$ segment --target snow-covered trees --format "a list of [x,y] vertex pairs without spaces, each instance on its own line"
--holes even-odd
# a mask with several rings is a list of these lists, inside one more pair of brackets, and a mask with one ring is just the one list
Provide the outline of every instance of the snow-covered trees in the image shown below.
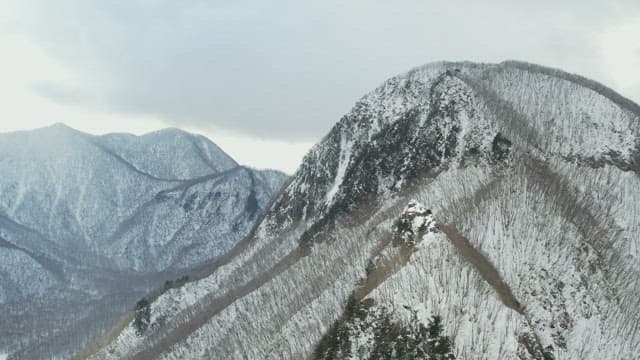
[[[152,317],[167,319],[166,327],[135,342],[127,331],[100,354],[113,358],[149,353],[161,359],[199,358],[211,353],[228,358],[307,358],[315,352],[317,359],[419,357],[508,360],[549,358],[576,359],[632,359],[640,352],[638,259],[640,252],[640,179],[629,170],[627,140],[638,132],[637,124],[629,134],[617,135],[639,115],[615,108],[615,102],[567,80],[507,65],[441,63],[420,68],[390,80],[361,100],[311,153],[243,249],[206,278],[167,292],[154,303]],[[410,198],[429,205],[434,214],[406,209]],[[436,217],[439,225],[421,236],[430,215]],[[302,234],[307,234],[306,250],[300,253]],[[607,136],[594,136],[596,127]]]

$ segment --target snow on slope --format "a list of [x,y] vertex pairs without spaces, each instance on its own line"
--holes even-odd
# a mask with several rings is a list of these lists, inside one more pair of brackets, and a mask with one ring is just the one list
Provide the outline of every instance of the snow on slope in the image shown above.
[[[151,305],[153,322],[149,332],[139,337],[128,328],[90,358],[107,358],[308,358],[334,323],[344,321],[343,312],[350,296],[389,312],[395,320],[406,323],[414,311],[424,320],[440,314],[458,359],[635,359],[640,350],[639,216],[639,108],[608,89],[576,76],[523,63],[508,62],[500,64],[432,63],[391,79],[359,101],[307,156],[289,184],[276,199],[253,234],[207,277],[164,295]],[[444,231],[431,234],[414,245],[394,242],[393,228],[411,198],[429,207]],[[359,344],[371,333],[365,329],[350,341]]]
[[284,181],[284,175],[274,171],[259,171],[239,166],[208,139],[174,129],[166,130],[138,137],[126,134],[91,136],[60,125],[31,131],[0,134],[0,250],[0,302],[3,308],[2,323],[12,323],[0,329],[0,347],[10,350],[10,358],[39,358],[75,352],[110,326],[141,296],[164,282],[201,267],[222,255],[247,233]]
[[227,170],[239,165],[216,145],[206,138],[202,136],[190,134],[177,129],[164,129],[140,136],[135,136],[127,134],[109,134],[96,138],[95,142],[105,147],[142,171],[162,179],[191,179]]

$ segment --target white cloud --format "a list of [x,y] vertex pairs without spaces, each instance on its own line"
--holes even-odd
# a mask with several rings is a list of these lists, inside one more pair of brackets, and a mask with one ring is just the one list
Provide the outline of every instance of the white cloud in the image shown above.
[[[0,48],[4,50],[0,61],[0,98],[7,100],[0,109],[0,131],[4,132],[44,127],[56,122],[62,122],[76,129],[93,134],[103,134],[111,132],[125,132],[140,134],[167,127],[169,124],[161,119],[150,115],[139,115],[101,111],[84,106],[56,102],[41,96],[34,89],[34,85],[51,82],[62,83],[72,87],[77,84],[78,78],[71,72],[55,62],[25,35],[1,35],[0,40]],[[261,139],[217,129],[188,128],[184,129],[209,137],[239,162],[243,164],[259,168],[277,168],[292,174],[302,158],[313,142],[298,142]]]
[[206,136],[212,140],[239,163],[262,169],[278,169],[290,175],[294,173],[301,161],[303,157],[314,144],[314,141],[300,141],[278,140],[252,137],[238,133],[235,133],[223,130],[204,130],[196,128],[186,128],[186,130],[201,134]]
[[2,51],[0,62],[0,96],[3,100],[3,104],[0,108],[0,131],[11,131],[36,128],[46,126],[56,122],[63,122],[77,129],[93,133],[104,133],[112,131],[126,131],[138,133],[166,127],[166,123],[149,116],[137,116],[129,114],[118,114],[95,110],[85,107],[59,103],[39,95],[35,90],[38,84],[53,82],[66,84],[72,87],[80,81],[74,73],[57,63],[26,35],[0,35],[0,47]]
[[556,67],[598,80],[636,101],[640,100],[639,65],[640,2],[636,0],[597,1],[593,0],[558,2],[550,0],[518,4],[504,0],[479,2],[404,0],[386,2],[326,0],[323,4],[280,0],[269,2],[184,2],[162,1],[90,2],[74,0],[0,0],[0,95],[4,102],[0,110],[0,131],[27,129],[62,122],[91,134],[118,131],[141,133],[172,125],[208,135],[242,163],[257,167],[276,167],[291,172],[310,144],[321,137],[363,95],[388,77],[427,62],[441,60],[465,60],[489,62],[518,59]]
[[630,97],[636,101],[640,101],[640,16],[632,20],[621,24],[613,25],[605,30],[599,37],[600,44],[605,63],[604,67],[608,72],[614,83],[616,90],[620,91],[624,96]]

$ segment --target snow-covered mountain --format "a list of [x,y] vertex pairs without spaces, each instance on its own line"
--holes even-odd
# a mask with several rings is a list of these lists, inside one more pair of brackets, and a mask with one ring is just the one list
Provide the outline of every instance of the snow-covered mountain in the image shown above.
[[113,325],[142,296],[165,282],[194,272],[224,254],[239,240],[245,237],[272,197],[282,186],[286,176],[276,171],[259,171],[240,166],[208,139],[175,129],[168,129],[141,136],[122,134],[91,136],[60,124],[38,130],[0,134],[0,290],[0,349],[11,354],[9,358],[45,358],[77,351]]
[[[596,82],[560,71],[520,62],[485,64],[443,62],[426,65],[392,78],[361,99],[307,155],[298,170],[253,231],[200,279],[168,291],[78,357],[96,359],[166,359],[229,358],[266,359],[396,358],[521,359],[637,359],[640,348],[640,107]],[[150,325],[142,329],[135,323],[142,318]]]

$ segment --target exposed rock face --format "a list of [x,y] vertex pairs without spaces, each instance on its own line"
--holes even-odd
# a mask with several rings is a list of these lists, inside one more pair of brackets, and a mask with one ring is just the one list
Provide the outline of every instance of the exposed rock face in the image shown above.
[[411,200],[399,218],[395,222],[392,230],[398,243],[414,246],[413,245],[420,241],[422,236],[429,232],[435,232],[436,225],[431,210],[429,210],[415,200]]
[[[361,99],[309,153],[296,173],[266,213],[255,232],[206,278],[161,296],[152,306],[150,332],[139,338],[129,326],[105,346],[95,349],[94,358],[177,358],[214,356],[225,358],[307,358],[344,314],[350,297],[388,312],[390,323],[403,327],[413,323],[412,312],[423,326],[434,316],[440,316],[445,334],[451,339],[457,359],[634,359],[640,351],[640,190],[639,162],[640,107],[607,88],[578,76],[523,63],[509,62],[498,64],[440,63],[427,65],[391,79]],[[410,198],[429,206],[438,225],[412,246],[394,244],[394,222],[405,217],[409,226],[400,228],[400,238],[412,238],[429,216],[415,204],[410,217],[404,210]],[[374,334],[365,317],[345,335],[352,344]]]
[[32,131],[0,134],[0,300],[1,309],[0,349],[11,354],[10,359],[48,358],[77,351],[111,326],[143,295],[164,282],[195,270],[219,257],[246,235],[269,201],[285,180],[285,175],[274,171],[258,171],[240,166],[214,144],[205,138],[174,129],[168,129],[138,137],[125,134],[90,136],[59,124],[51,127]]

